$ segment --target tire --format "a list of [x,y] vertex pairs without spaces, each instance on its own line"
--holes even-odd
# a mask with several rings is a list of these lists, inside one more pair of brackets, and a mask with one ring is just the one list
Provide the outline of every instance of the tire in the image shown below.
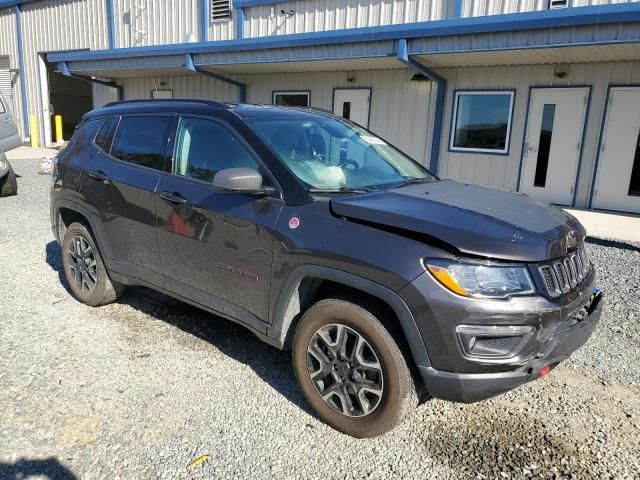
[[[115,302],[122,294],[125,288],[124,286],[111,280],[109,276],[91,232],[82,223],[72,223],[66,231],[62,244],[62,258],[65,275],[73,296],[79,301],[90,306],[100,306]],[[81,252],[78,256],[75,252]]]
[[[398,345],[381,321],[370,311],[359,305],[346,300],[326,299],[318,302],[306,311],[297,326],[292,347],[292,360],[298,383],[306,399],[319,416],[327,423],[339,431],[358,438],[374,437],[393,429],[410,412],[418,405],[418,396],[410,369]],[[339,350],[338,334],[345,338],[346,361],[340,361],[339,354],[331,353],[331,348]],[[364,383],[374,388],[370,391],[361,389]],[[356,345],[361,345],[359,356],[354,354]],[[352,394],[347,399],[344,388]],[[324,365],[319,359],[324,355]],[[368,377],[363,380],[362,371]],[[327,361],[333,363],[329,367]],[[327,345],[336,343],[333,347]]]
[[10,164],[7,173],[4,177],[0,178],[0,197],[12,196],[17,194],[17,179],[15,174]]

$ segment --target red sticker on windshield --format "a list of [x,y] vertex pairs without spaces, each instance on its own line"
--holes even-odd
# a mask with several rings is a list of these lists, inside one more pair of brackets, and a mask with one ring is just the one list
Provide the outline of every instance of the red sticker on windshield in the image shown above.
[[289,225],[288,223],[290,229],[294,229],[298,228],[300,224],[300,220],[296,217],[292,217],[289,221]]

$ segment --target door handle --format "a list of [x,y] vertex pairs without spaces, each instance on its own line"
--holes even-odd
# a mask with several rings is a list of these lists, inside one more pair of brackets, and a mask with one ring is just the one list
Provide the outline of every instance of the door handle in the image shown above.
[[105,184],[109,182],[109,177],[103,172],[99,170],[97,171],[90,171],[88,172],[88,176],[92,178]]
[[183,196],[176,192],[170,192],[166,191],[160,193],[160,197],[164,200],[169,202],[172,203],[182,205],[180,204],[185,204],[189,201],[185,198]]

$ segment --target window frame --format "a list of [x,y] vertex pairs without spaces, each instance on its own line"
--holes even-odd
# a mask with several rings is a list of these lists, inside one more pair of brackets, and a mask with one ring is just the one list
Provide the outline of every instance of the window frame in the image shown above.
[[[510,153],[510,146],[513,123],[516,89],[510,89],[476,90],[455,90],[452,107],[452,112],[448,150],[449,152],[482,154],[502,156],[508,156]],[[479,96],[498,95],[510,97],[510,103],[507,124],[507,129],[505,141],[505,148],[501,150],[491,149],[460,147],[454,145],[459,106],[459,98],[464,95],[472,95]]]
[[[131,167],[140,168],[149,171],[161,174],[168,173],[168,163],[169,157],[174,147],[175,140],[177,129],[177,114],[170,112],[139,112],[141,113],[117,114],[116,126],[113,132],[108,152],[104,150],[99,149],[104,153],[112,160]],[[123,118],[129,117],[169,117],[172,121],[165,149],[163,167],[162,169],[158,169],[123,160],[116,157],[112,154],[112,149]]]
[[[273,90],[272,93],[272,105],[277,106],[276,101],[276,97],[279,95],[305,95],[306,93],[307,99],[307,105],[298,107],[289,107],[292,108],[311,108],[311,90]],[[280,106],[285,108],[288,106]]]
[[217,191],[214,187],[213,183],[176,173],[177,164],[176,163],[177,158],[178,138],[182,126],[183,118],[198,119],[211,121],[216,123],[230,131],[247,151],[265,171],[277,193],[277,199],[284,199],[284,191],[275,176],[260,157],[256,151],[234,127],[220,118],[204,115],[192,114],[187,113],[183,114],[178,114],[176,125],[171,143],[171,147],[170,168],[166,170],[166,174],[176,178],[208,186],[215,193],[235,195],[239,195],[239,193],[233,193]]

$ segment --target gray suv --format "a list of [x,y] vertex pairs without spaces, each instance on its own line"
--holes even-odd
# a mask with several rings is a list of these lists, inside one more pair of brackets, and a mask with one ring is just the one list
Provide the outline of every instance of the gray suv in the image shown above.
[[0,197],[17,194],[17,183],[16,176],[11,166],[6,157],[5,152],[21,145],[22,141],[15,122],[8,104],[0,92]]
[[302,393],[320,417],[335,428],[357,437],[372,437],[390,430],[421,401],[432,397],[459,402],[474,402],[494,396],[544,375],[588,340],[602,312],[601,292],[595,287],[595,272],[584,245],[585,230],[573,216],[521,195],[440,179],[380,137],[340,117],[308,109],[229,104],[194,100],[136,101],[111,104],[87,114],[54,168],[51,196],[51,224],[62,249],[63,267],[73,296],[92,307],[116,301],[128,285],[141,285],[163,292],[245,326],[264,341],[280,349],[290,349],[295,373]]

